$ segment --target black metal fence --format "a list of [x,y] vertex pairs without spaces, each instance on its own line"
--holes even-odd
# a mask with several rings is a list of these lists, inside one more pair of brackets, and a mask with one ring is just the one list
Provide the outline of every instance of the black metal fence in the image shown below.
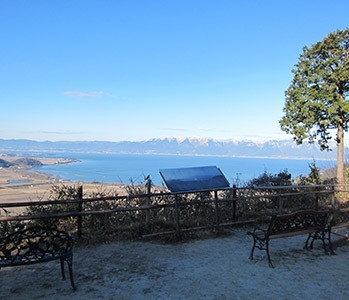
[[318,209],[334,207],[347,204],[348,185],[291,185],[293,186],[233,188],[216,191],[200,192],[194,192],[183,194],[173,194],[166,192],[152,193],[150,189],[144,194],[111,197],[89,198],[83,198],[83,186],[79,187],[76,199],[47,201],[27,201],[12,203],[0,203],[0,224],[35,222],[49,225],[60,226],[75,233],[78,238],[89,237],[93,235],[108,237],[143,237],[168,234],[174,234],[181,235],[183,232],[206,228],[219,229],[223,227],[252,222],[262,222],[268,219],[271,215],[287,213],[301,209],[308,208]]

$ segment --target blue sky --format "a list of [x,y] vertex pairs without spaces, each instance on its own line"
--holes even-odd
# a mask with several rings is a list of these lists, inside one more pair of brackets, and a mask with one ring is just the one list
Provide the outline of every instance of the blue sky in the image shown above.
[[0,61],[0,93],[1,101],[0,138],[10,139],[59,140],[94,140],[115,141],[128,140],[135,141],[169,137],[193,137],[223,139],[276,139],[293,138],[280,131],[278,120],[283,116],[284,94],[292,79],[291,71],[304,46],[309,46],[321,40],[331,32],[348,27],[349,2],[345,0],[326,1],[300,0],[287,1],[177,0],[52,1],[42,0],[25,1],[1,0],[0,5],[0,36],[1,40]]

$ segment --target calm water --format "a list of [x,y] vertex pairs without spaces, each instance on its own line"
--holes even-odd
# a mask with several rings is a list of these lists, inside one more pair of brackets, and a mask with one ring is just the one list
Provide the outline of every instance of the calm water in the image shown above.
[[[92,182],[117,183],[143,182],[144,176],[150,175],[155,184],[161,184],[161,180],[158,169],[206,166],[216,166],[220,168],[231,184],[237,182],[244,183],[253,178],[257,177],[266,171],[272,174],[276,174],[286,169],[295,178],[301,174],[306,175],[310,172],[309,165],[313,160],[272,159],[264,158],[243,158],[221,157],[185,156],[147,155],[130,155],[112,154],[61,153],[57,154],[44,155],[48,157],[65,157],[80,160],[78,162],[62,165],[52,165],[40,167],[39,170],[57,175],[66,180]],[[316,165],[321,168],[330,168],[335,166],[335,161],[316,161]]]

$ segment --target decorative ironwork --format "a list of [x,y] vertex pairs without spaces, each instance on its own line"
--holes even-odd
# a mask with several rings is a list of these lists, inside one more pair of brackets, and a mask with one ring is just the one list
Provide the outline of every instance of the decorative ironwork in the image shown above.
[[68,233],[54,229],[46,229],[42,227],[33,227],[13,233],[0,239],[0,268],[11,266],[25,265],[51,261],[60,259],[62,279],[65,279],[64,262],[66,262],[68,266],[71,284],[74,290],[76,289],[73,278],[72,264],[73,264],[72,240]]
[[249,258],[252,260],[253,258],[255,248],[266,251],[270,267],[274,267],[271,260],[269,250],[269,240],[277,238],[288,237],[296,235],[308,234],[308,236],[304,246],[305,249],[312,249],[314,241],[319,238],[322,241],[325,253],[328,254],[325,240],[327,240],[331,254],[334,254],[331,242],[331,236],[330,216],[329,212],[323,211],[303,210],[291,214],[281,215],[274,215],[270,220],[268,229],[264,229],[257,227],[251,232],[246,233],[253,237],[253,244]]
[[335,211],[333,217],[333,221],[332,226],[335,227],[349,227],[349,209],[347,208],[348,209],[343,209]]

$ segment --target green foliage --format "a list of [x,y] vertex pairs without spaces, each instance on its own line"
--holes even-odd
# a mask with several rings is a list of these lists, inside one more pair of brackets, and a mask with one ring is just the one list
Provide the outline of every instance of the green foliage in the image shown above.
[[320,175],[320,171],[319,167],[316,166],[316,162],[314,160],[312,163],[308,164],[310,169],[310,171],[309,175],[305,176],[302,176],[302,174],[299,178],[299,184],[304,185],[316,184],[314,185],[322,184],[324,183]]
[[263,186],[285,186],[292,185],[291,174],[286,170],[283,171],[277,174],[271,174],[265,171],[265,172],[256,178],[250,180],[247,186],[258,186],[256,187]]
[[292,186],[292,181],[291,174],[286,170],[282,171],[277,174],[273,174],[266,172],[266,171],[259,176],[250,180],[247,184],[247,189],[242,190],[244,194],[238,195],[247,198],[246,200],[242,201],[238,201],[238,209],[240,218],[249,219],[254,218],[259,220],[263,220],[269,217],[270,215],[278,213],[279,205],[279,200],[278,193],[282,191],[273,189],[273,187],[284,186]]
[[[330,204],[329,194],[321,193],[316,193],[316,191],[323,190],[315,185],[319,185],[330,184],[332,179],[330,178],[321,178],[321,174],[320,169],[316,164],[315,159],[312,163],[308,164],[310,169],[310,173],[306,176],[300,176],[297,181],[299,185],[303,185],[310,186],[306,190],[314,192],[309,194],[299,195],[294,202],[297,203],[303,203],[307,204],[310,209],[313,206],[326,206]],[[299,189],[300,194],[303,191],[306,189]]]
[[349,110],[349,102],[345,101],[348,96],[349,90],[349,29],[343,31],[339,29],[337,32],[329,34],[324,40],[313,45],[311,48],[305,47],[293,72],[294,76],[292,83],[286,92],[286,100],[284,109],[285,115],[280,121],[281,129],[293,135],[296,142],[300,145],[305,139],[312,143],[317,139],[322,150],[330,150],[329,140],[332,138],[330,130],[341,127],[345,130],[348,130]]

